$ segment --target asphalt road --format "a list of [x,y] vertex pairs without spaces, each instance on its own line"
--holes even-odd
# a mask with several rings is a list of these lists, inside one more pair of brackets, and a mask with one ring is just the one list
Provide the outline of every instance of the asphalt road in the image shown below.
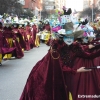
[[37,62],[38,61],[42,59],[44,55],[48,52],[49,47],[44,44],[41,44],[40,47],[31,49],[30,51],[25,51],[24,53],[24,57],[20,59],[18,59],[12,58],[11,60],[7,60],[2,62],[2,63],[4,65],[0,66],[0,100],[19,100],[20,97],[24,87],[29,74],[31,70]]

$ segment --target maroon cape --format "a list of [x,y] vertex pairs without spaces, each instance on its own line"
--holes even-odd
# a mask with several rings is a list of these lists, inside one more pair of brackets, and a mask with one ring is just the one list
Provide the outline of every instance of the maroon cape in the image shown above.
[[32,31],[31,33],[31,28],[30,27],[32,26],[28,25],[25,27],[26,31],[26,35],[29,35],[29,39],[27,40],[26,47],[27,52],[28,51],[34,47],[33,36]]
[[54,60],[51,56],[50,52],[48,52],[48,54],[34,66],[27,80],[25,87],[21,96],[20,100],[68,100],[66,88],[65,84],[62,70],[59,59]]
[[[90,72],[83,73],[79,73],[73,76],[72,74],[71,79],[71,84],[73,87],[71,90],[73,98],[73,100],[100,100],[100,98],[96,97],[93,98],[91,97],[96,95],[99,96],[100,94],[100,69],[94,69]],[[75,66],[74,64],[73,68],[78,69],[80,65],[81,66],[84,66],[88,68],[89,67],[95,67],[99,65],[100,67],[100,57],[98,57],[94,59],[89,59],[77,58],[75,62]],[[90,50],[87,51],[89,52],[94,52],[98,50],[99,50],[100,46],[100,45],[96,46],[94,46],[96,47]],[[80,98],[78,97],[83,95],[88,96],[90,95],[90,97]]]
[[[85,85],[82,82],[82,80],[78,79],[81,77],[76,76],[76,80],[73,76],[76,74],[71,74],[78,68],[82,67],[81,64],[84,64],[84,59],[91,60],[93,60],[95,57],[100,56],[100,50],[96,51],[98,52],[89,53],[84,51],[78,43],[74,43],[68,47],[64,42],[55,40],[51,45],[54,52],[51,53],[51,55],[49,51],[48,53],[42,60],[38,62],[32,70],[30,74],[26,84],[23,92],[21,96],[20,100],[69,100],[68,97],[68,93],[71,92],[72,94],[72,97],[74,97],[73,95],[78,96],[77,92],[78,93],[82,93],[76,91],[81,91],[81,89],[85,89],[86,87],[85,86],[90,86],[89,85],[89,83],[85,83],[87,84]],[[93,85],[97,85],[98,84],[91,83],[91,87],[86,89],[90,93],[95,93],[94,89],[90,89]],[[88,80],[86,81],[93,82],[91,77],[91,80]],[[80,62],[76,61],[79,57]],[[82,86],[81,88],[81,84],[78,83],[81,83],[83,84],[83,88]],[[59,55],[59,59],[54,59],[58,57]],[[90,61],[88,62],[87,60],[87,63],[90,63]],[[76,100],[78,99],[74,99],[72,100]],[[98,91],[97,89],[96,94]],[[95,80],[95,78],[92,79]],[[78,87],[80,88],[75,88]],[[77,63],[77,67],[76,65]],[[87,98],[86,100],[88,100]],[[58,55],[55,55],[56,54]],[[57,57],[54,57],[55,56]]]
[[[96,69],[94,69],[90,72],[80,73],[73,75],[70,76],[70,87],[73,99],[74,100],[100,100],[100,98],[93,98],[91,97],[96,95],[99,96],[100,94],[100,70]],[[76,63],[75,66],[72,66],[76,69],[77,69],[81,66],[90,67],[92,66],[93,68],[94,66],[93,60],[78,58],[77,58],[75,62]],[[83,95],[88,96],[90,95],[90,97],[86,97],[82,98],[84,97],[78,98]]]
[[7,43],[6,39],[3,34],[3,31],[0,30],[0,54],[5,54],[13,52],[15,49],[15,47],[11,48],[10,48],[8,43]]
[[16,57],[17,58],[21,58],[25,55],[24,54],[20,45],[16,38],[15,37],[13,44],[14,48],[15,46],[16,48],[13,53],[12,55]]
[[20,33],[19,28],[13,28],[14,36],[15,34],[16,38],[19,38],[19,43],[22,48],[26,48],[26,45],[24,40],[23,37],[22,33]]

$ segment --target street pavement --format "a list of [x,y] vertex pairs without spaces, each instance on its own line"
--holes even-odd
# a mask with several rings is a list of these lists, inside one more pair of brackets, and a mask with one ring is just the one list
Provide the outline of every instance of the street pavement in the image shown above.
[[48,52],[49,47],[47,45],[43,44],[41,44],[40,47],[36,47],[32,49],[29,51],[25,51],[24,53],[24,57],[20,59],[17,59],[13,58],[10,60],[2,61],[2,64],[4,65],[0,66],[0,100],[19,100],[20,97],[24,87],[29,74],[32,69],[37,62],[38,61],[42,59],[44,55]]

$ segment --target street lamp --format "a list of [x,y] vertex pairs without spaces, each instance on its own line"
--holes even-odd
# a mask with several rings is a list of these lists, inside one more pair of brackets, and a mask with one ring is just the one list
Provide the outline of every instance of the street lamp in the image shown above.
[[94,0],[89,0],[89,3],[91,7],[92,11],[92,23],[93,21],[94,17],[93,19],[94,13]]
[[94,13],[93,9],[94,7],[92,3],[92,23],[94,18],[93,17]]

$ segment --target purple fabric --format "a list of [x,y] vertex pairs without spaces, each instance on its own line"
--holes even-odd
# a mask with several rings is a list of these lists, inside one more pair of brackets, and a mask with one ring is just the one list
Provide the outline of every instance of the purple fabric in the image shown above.
[[53,27],[52,30],[54,32],[58,32],[59,29],[60,31],[61,27],[59,26],[55,26],[57,27]]

